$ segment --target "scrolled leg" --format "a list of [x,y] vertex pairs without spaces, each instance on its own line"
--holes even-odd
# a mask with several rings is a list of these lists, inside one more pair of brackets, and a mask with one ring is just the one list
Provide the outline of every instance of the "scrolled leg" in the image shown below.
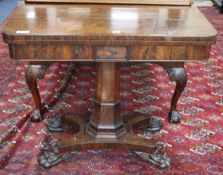
[[26,83],[29,89],[30,90],[34,100],[35,104],[35,108],[31,115],[31,117],[32,121],[37,122],[42,120],[41,111],[41,100],[39,92],[37,85],[37,79],[42,79],[44,76],[45,71],[48,66],[47,64],[42,65],[30,64],[26,72],[25,77]]
[[164,67],[164,68],[168,74],[170,81],[175,81],[176,83],[176,87],[174,93],[172,97],[171,104],[171,109],[168,115],[168,118],[171,123],[179,123],[181,118],[179,112],[177,110],[177,103],[183,91],[186,86],[187,82],[187,75],[184,67],[180,67],[174,68]]

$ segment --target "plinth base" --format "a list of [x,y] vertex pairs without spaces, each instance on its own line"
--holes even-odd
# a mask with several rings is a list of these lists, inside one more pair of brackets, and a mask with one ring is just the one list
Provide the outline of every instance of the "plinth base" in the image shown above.
[[[123,149],[127,150],[134,151],[141,157],[147,160],[152,164],[161,169],[169,168],[170,164],[170,158],[166,155],[160,152],[162,148],[159,147],[155,144],[150,142],[149,140],[139,136],[135,135],[132,130],[132,127],[138,123],[148,122],[149,118],[148,117],[140,116],[129,119],[125,122],[126,129],[128,132],[125,137],[116,140],[112,139],[100,139],[94,138],[86,134],[86,127],[88,123],[88,119],[84,119],[80,117],[69,114],[62,117],[62,119],[57,117],[54,121],[55,121],[59,127],[59,128],[63,128],[63,123],[69,124],[71,126],[75,126],[75,131],[77,128],[78,133],[71,137],[63,140],[56,141],[51,138],[49,138],[43,142],[44,146],[44,150],[38,157],[39,164],[45,168],[49,168],[67,159],[72,152],[77,151],[87,150],[108,149]],[[56,125],[52,121],[47,124],[48,128],[54,128],[55,131],[59,131],[55,127]],[[61,121],[63,121],[62,124],[58,124]]]

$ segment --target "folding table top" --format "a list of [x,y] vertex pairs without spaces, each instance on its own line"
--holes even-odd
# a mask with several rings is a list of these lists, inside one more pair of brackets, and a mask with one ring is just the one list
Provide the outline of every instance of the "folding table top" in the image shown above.
[[3,29],[3,34],[5,39],[9,38],[13,39],[32,40],[47,40],[51,39],[58,40],[62,40],[69,36],[71,41],[75,37],[82,40],[99,40],[105,37],[115,37],[124,40],[130,40],[141,39],[154,41],[165,40],[170,42],[176,40],[184,42],[185,41],[191,41],[204,42],[211,41],[216,39],[216,31],[209,22],[199,10],[196,6],[162,6],[140,5],[116,5],[70,4],[31,4],[29,5],[25,4],[18,7],[9,19],[6,25]]
[[[9,44],[11,58],[19,59],[40,60],[60,60],[58,59],[69,60],[75,58],[75,61],[86,59],[91,61],[96,60],[103,54],[111,51],[113,55],[123,54],[121,61],[125,61],[131,58],[141,60],[145,59],[143,55],[150,54],[154,56],[147,58],[154,61],[161,60],[167,61],[172,60],[181,60],[181,61],[198,59],[199,60],[208,58],[211,45],[215,43],[217,32],[196,6],[192,5],[173,5],[117,4],[100,4],[66,3],[26,3],[18,6],[7,22],[3,29],[3,38],[5,42]],[[88,53],[85,59],[81,51],[80,58],[74,55],[80,47],[79,51],[84,49],[83,53]],[[118,61],[112,57],[111,61]],[[106,50],[101,51],[101,46]]]

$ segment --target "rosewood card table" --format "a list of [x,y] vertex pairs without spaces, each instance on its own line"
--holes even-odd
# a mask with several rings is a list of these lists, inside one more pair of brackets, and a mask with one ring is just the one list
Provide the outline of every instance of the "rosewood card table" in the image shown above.
[[[137,1],[139,5],[128,5],[118,4],[113,4],[113,0],[110,4],[98,4],[96,0],[94,4],[62,4],[55,0],[43,0],[49,3],[36,4],[32,3],[20,4],[9,19],[2,32],[3,38],[9,47],[10,57],[17,60],[30,62],[25,78],[28,86],[34,98],[36,108],[32,115],[34,121],[40,120],[42,115],[41,108],[41,101],[37,86],[37,78],[43,77],[44,71],[51,62],[59,61],[82,62],[94,62],[96,66],[96,87],[95,104],[93,112],[88,121],[78,116],[69,114],[59,118],[52,117],[47,126],[50,131],[60,131],[64,129],[66,125],[72,124],[79,132],[74,136],[58,141],[46,140],[45,144],[46,150],[38,156],[39,163],[45,167],[50,167],[65,159],[67,153],[78,150],[95,149],[107,148],[105,149],[126,149],[134,151],[142,157],[160,168],[166,168],[170,166],[170,159],[160,151],[160,147],[148,140],[133,134],[132,127],[141,121],[148,122],[148,130],[155,131],[159,130],[162,125],[159,121],[153,118],[138,116],[124,120],[120,114],[120,66],[122,62],[149,62],[162,65],[168,74],[171,81],[176,81],[176,87],[172,98],[170,111],[168,115],[169,121],[173,123],[180,123],[180,115],[176,108],[178,100],[187,83],[187,75],[184,68],[184,62],[198,60],[206,60],[209,56],[211,45],[215,43],[216,39],[216,31],[200,11],[187,0],[179,1],[184,3],[178,5],[176,0],[169,0],[169,5],[164,5],[164,1],[160,0],[157,5],[151,0]],[[30,2],[35,2],[35,0],[27,0]]]

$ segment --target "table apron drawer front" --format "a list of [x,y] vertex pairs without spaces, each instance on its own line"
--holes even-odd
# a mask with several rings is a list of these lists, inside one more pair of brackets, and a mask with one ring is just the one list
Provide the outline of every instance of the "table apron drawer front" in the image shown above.
[[139,46],[103,46],[81,45],[70,45],[72,44],[64,45],[54,44],[40,45],[36,44],[26,45],[20,45],[10,44],[9,49],[11,58],[15,59],[26,60],[49,60],[56,61],[63,60],[70,61],[68,60],[77,61],[142,61],[147,60],[151,61],[164,60],[177,60],[175,61],[184,60],[201,60],[209,58],[210,45],[198,46],[169,46],[163,45]]
[[40,45],[34,44],[36,45],[13,45],[9,47],[10,53],[11,58],[15,59],[30,60],[56,60],[54,61],[63,60],[87,60],[92,61],[93,59],[93,48],[92,46],[82,45],[61,45],[57,44],[53,45]]
[[207,59],[209,56],[210,46],[130,46],[130,50],[129,48],[130,54],[129,53],[131,60],[198,60]]
[[96,55],[96,60],[117,60],[115,59],[122,60],[126,60],[127,58],[127,47],[125,46],[97,46],[95,47]]

